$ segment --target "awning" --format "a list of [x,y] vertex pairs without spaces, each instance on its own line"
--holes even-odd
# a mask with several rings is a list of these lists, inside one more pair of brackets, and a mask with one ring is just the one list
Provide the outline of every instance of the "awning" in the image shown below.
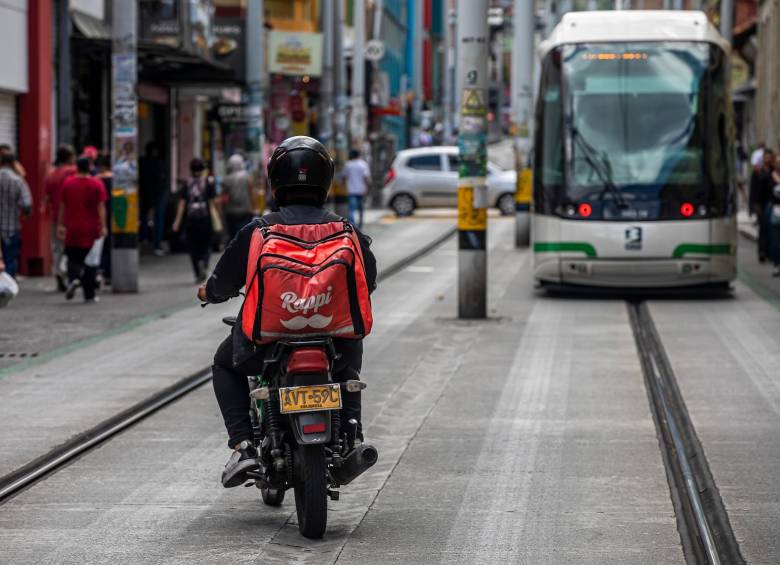
[[212,85],[227,86],[243,84],[235,76],[232,68],[212,61],[196,54],[168,46],[146,41],[139,42],[138,49],[139,77],[145,80],[159,84],[165,84],[173,86],[202,85]]
[[[138,43],[138,66],[139,80],[170,86],[190,86],[205,85],[232,86],[244,84],[235,75],[234,70],[230,67],[213,61],[190,51],[141,39]],[[71,15],[75,30],[74,38],[85,40],[106,50],[110,50],[112,37],[111,28],[104,22],[81,12],[72,11]]]

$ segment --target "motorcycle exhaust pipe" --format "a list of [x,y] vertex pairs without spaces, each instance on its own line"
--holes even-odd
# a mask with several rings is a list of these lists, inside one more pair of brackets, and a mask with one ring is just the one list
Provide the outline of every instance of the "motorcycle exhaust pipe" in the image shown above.
[[343,461],[341,466],[335,467],[331,470],[331,474],[336,481],[341,485],[347,485],[364,472],[375,464],[378,459],[378,452],[376,448],[370,445],[365,445],[361,444],[350,453]]

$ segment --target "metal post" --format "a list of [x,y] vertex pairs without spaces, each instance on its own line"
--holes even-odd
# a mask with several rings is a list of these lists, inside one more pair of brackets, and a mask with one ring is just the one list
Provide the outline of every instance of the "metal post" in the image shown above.
[[352,81],[351,85],[352,93],[351,133],[352,141],[352,146],[362,150],[366,134],[365,80],[365,34],[366,13],[364,0],[354,0],[353,21]]
[[263,167],[263,147],[265,140],[263,105],[264,94],[263,90],[265,73],[264,46],[264,17],[263,0],[249,0],[247,6],[247,27],[246,42],[247,64],[247,90],[246,94],[247,112],[247,124],[245,145],[253,176],[253,182],[256,187],[262,187],[265,174]]
[[412,146],[418,146],[419,142],[422,125],[422,113],[424,96],[423,77],[423,64],[424,60],[423,43],[423,0],[414,0],[414,6],[413,55],[414,59],[413,66],[413,74],[412,79],[414,96],[412,108],[413,121],[412,134]]
[[531,174],[528,161],[532,145],[532,110],[534,50],[534,4],[529,0],[514,0],[512,70],[512,108],[515,156],[517,179],[515,198],[516,219],[515,240],[516,248],[528,246],[530,237]]
[[[346,93],[346,63],[343,51],[343,33],[344,25],[342,7],[342,0],[334,0],[333,5],[333,26],[331,30],[331,39],[333,43],[333,55],[334,59],[333,72],[335,91],[335,113],[333,119],[333,133],[335,148],[336,171],[340,171],[346,161],[349,143],[347,127],[347,109],[348,103]],[[333,194],[336,213],[344,217],[348,216],[348,199],[346,185],[338,176],[334,181],[333,188]]]
[[138,278],[139,255],[138,250],[138,228],[139,220],[137,143],[138,139],[137,114],[137,2],[118,2],[114,5],[113,16],[112,72],[113,159],[112,222],[112,288],[114,292],[137,292],[139,287]]
[[452,143],[453,135],[453,118],[454,82],[452,79],[455,69],[455,53],[454,49],[455,35],[455,15],[452,7],[451,0],[444,0],[444,5],[442,10],[443,18],[442,26],[445,36],[444,46],[445,60],[444,68],[445,66],[443,85],[443,123],[444,129],[443,133],[445,146]]
[[487,316],[487,203],[486,186],[487,144],[487,121],[489,38],[487,18],[488,0],[457,0],[459,18],[458,35],[458,89],[461,95],[460,112],[459,145],[460,162],[458,192],[458,219],[459,241],[458,264],[458,317],[464,319],[481,319]]
[[72,77],[71,53],[70,40],[72,27],[69,6],[69,0],[59,0],[56,4],[57,28],[57,130],[57,139],[59,143],[73,143],[73,107],[71,91]]
[[733,39],[734,15],[734,0],[721,0],[720,5],[720,30],[721,34],[729,43],[731,46]]
[[332,155],[335,151],[333,121],[335,109],[334,92],[334,43],[333,39],[335,23],[334,18],[334,0],[323,0],[322,4],[323,34],[323,66],[320,87],[321,104],[320,108],[319,125],[320,140],[329,150]]

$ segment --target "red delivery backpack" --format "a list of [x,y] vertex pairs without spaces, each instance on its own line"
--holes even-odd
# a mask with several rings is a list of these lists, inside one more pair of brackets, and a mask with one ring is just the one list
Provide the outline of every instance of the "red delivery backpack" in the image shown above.
[[251,239],[247,264],[246,295],[241,314],[241,326],[246,337],[259,345],[283,339],[325,336],[353,339],[361,339],[370,333],[373,321],[368,287],[360,242],[353,226],[343,219],[321,224],[301,224],[297,225],[271,224],[262,218]]

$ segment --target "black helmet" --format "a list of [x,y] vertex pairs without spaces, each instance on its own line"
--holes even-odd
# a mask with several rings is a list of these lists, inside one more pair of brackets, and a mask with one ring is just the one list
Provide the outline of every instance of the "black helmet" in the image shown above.
[[301,199],[316,199],[319,204],[324,204],[334,176],[334,163],[325,147],[315,139],[305,136],[295,136],[287,139],[278,146],[272,155],[268,165],[268,178],[278,204],[285,205],[297,197]]

